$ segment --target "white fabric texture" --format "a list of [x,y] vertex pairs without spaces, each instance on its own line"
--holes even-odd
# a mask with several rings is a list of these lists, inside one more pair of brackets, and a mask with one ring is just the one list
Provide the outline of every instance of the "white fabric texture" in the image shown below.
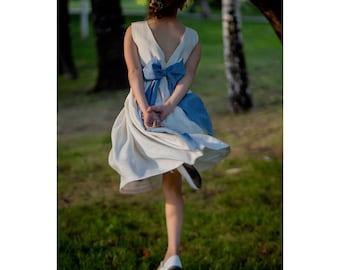
[[[148,191],[160,187],[163,173],[172,171],[184,163],[193,164],[198,171],[206,170],[228,155],[230,149],[229,145],[212,136],[206,135],[199,126],[188,118],[182,109],[178,106],[162,123],[163,128],[151,130],[146,130],[140,117],[136,101],[130,89],[123,108],[117,117],[113,125],[111,134],[112,146],[109,156],[109,165],[121,175],[120,192],[134,194]],[[186,62],[198,41],[198,35],[196,31],[190,28],[186,27],[181,41],[166,63],[163,52],[157,43],[146,20],[131,25],[133,39],[138,48],[141,64],[145,65],[154,58],[159,60],[163,69],[177,62],[181,59]],[[156,104],[162,104],[169,96],[168,86],[165,76],[161,81],[157,95]],[[185,140],[175,133],[188,133],[199,146],[199,150],[191,150]],[[148,87],[151,82],[144,82],[144,90]]]

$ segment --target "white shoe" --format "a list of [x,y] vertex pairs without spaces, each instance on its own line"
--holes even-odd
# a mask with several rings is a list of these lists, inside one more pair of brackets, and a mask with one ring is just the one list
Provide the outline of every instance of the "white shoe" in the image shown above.
[[195,170],[194,166],[184,163],[179,167],[177,169],[182,176],[193,189],[198,190],[201,188],[201,183],[202,181],[200,175],[196,169]]
[[182,270],[182,265],[179,256],[175,255],[173,256],[171,256],[165,263],[161,262],[160,267],[157,269],[162,270]]

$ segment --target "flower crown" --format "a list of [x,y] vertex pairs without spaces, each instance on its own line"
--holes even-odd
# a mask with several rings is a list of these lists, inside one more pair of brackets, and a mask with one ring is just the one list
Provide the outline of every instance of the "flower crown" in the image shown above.
[[155,0],[150,2],[150,7],[152,7],[153,8],[155,13],[156,13],[162,10],[168,6],[168,4],[166,4],[161,0]]
[[[154,0],[150,2],[149,6],[153,8],[156,13],[162,10],[163,9],[164,9],[171,5],[168,3],[164,3],[164,1],[160,0]],[[186,2],[186,6],[190,6],[194,1],[195,0],[187,0]]]
[[[147,5],[149,1],[150,0],[137,0],[137,2],[136,0],[137,4],[142,6],[143,5]],[[193,4],[194,0],[187,0],[186,3],[187,6],[189,6]]]

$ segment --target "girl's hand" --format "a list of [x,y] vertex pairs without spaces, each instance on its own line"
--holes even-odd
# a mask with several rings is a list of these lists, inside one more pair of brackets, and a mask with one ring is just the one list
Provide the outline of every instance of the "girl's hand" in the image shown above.
[[159,105],[155,105],[150,108],[159,115],[161,121],[163,121],[173,110],[172,106],[166,104],[163,104]]
[[153,111],[151,107],[148,107],[145,113],[142,114],[142,118],[144,122],[144,124],[147,129],[151,128],[160,127],[161,125],[161,120],[159,114],[154,111]]

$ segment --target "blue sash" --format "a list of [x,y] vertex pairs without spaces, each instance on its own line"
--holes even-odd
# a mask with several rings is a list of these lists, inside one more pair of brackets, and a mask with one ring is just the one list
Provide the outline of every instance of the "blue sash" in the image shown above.
[[[163,77],[167,77],[169,93],[171,96],[178,82],[184,77],[185,73],[185,67],[182,59],[178,62],[170,66],[163,70],[160,63],[160,61],[154,58],[147,64],[143,68],[143,73],[145,81],[151,81],[151,83],[147,89],[145,93],[148,102],[150,106],[155,105],[157,94],[159,88],[160,82]],[[187,93],[179,103],[178,105],[186,114],[189,119],[199,125],[202,129],[206,130],[209,135],[213,136],[212,122],[211,124],[210,118],[206,109],[200,97],[193,93]]]

